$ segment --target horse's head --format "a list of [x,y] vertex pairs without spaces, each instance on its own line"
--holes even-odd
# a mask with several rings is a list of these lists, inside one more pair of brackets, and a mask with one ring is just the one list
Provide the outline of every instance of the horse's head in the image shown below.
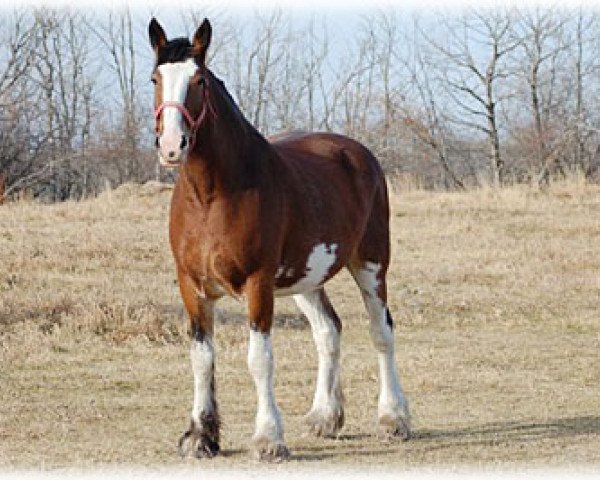
[[194,146],[197,130],[205,121],[207,112],[213,113],[208,91],[208,74],[205,64],[206,52],[211,40],[211,27],[209,21],[205,19],[195,33],[191,43],[187,38],[178,38],[168,41],[163,29],[153,17],[149,25],[149,36],[151,45],[155,53],[155,67],[151,78],[155,86],[155,121],[156,143],[160,163],[164,166],[175,167],[183,163]]

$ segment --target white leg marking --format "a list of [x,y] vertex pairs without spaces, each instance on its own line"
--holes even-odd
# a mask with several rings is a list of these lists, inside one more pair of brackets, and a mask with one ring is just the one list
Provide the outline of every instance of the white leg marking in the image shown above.
[[311,325],[314,340],[318,354],[318,373],[315,393],[312,408],[307,417],[307,422],[320,421],[324,425],[314,425],[315,433],[326,435],[334,434],[341,425],[339,423],[342,419],[343,411],[340,382],[339,380],[340,372],[339,362],[340,358],[340,335],[333,320],[326,310],[320,296],[320,290],[300,295],[294,295],[295,302],[308,319]]
[[208,414],[214,411],[212,384],[214,368],[214,350],[212,336],[206,335],[202,341],[193,339],[190,354],[194,379],[194,398],[192,412],[192,418],[197,425],[201,425],[200,417],[202,413]]
[[[313,290],[319,287],[327,277],[331,267],[335,264],[337,257],[336,253],[338,246],[337,244],[326,245],[324,242],[315,246],[309,255],[306,263],[305,274],[298,282],[291,286],[286,288],[276,290],[275,295],[280,296],[296,294]],[[277,278],[282,278],[284,271],[287,278],[291,278],[294,274],[293,269],[286,270],[282,265],[278,271]]]
[[257,392],[258,402],[254,440],[259,441],[265,440],[270,443],[283,444],[283,431],[281,417],[275,401],[273,389],[273,378],[274,362],[270,335],[251,330],[250,335],[248,354],[248,366],[254,380]]
[[388,419],[393,420],[401,418],[409,422],[409,407],[401,386],[395,363],[394,338],[393,331],[387,320],[387,308],[385,304],[377,295],[378,282],[377,275],[382,267],[378,264],[367,262],[362,270],[354,272],[355,278],[360,288],[370,319],[370,335],[378,354],[378,358],[380,381],[380,390],[378,406],[378,415],[380,419]]
[[380,381],[380,391],[378,409],[380,418],[386,415],[396,417],[399,409],[404,416],[408,416],[408,404],[401,386],[395,363],[394,334],[387,322],[385,305],[379,299],[370,297],[364,301],[370,306],[367,307],[371,318],[370,329],[370,334],[373,342],[378,352],[378,358]]

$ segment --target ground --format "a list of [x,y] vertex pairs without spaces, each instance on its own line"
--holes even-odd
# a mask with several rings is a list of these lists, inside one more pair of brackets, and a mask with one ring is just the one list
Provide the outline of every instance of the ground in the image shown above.
[[[393,257],[389,279],[390,309],[396,321],[397,365],[412,408],[415,436],[409,443],[380,441],[374,434],[377,393],[376,359],[368,337],[366,313],[348,273],[341,274],[328,285],[329,294],[343,321],[342,378],[346,402],[346,425],[337,440],[304,437],[302,417],[310,407],[316,377],[316,355],[309,328],[290,299],[278,299],[274,344],[277,395],[294,464],[314,467],[364,465],[400,467],[600,465],[600,320],[600,188],[572,183],[555,185],[545,192],[525,187],[453,193],[392,190]],[[187,466],[199,461],[176,456],[176,441],[188,424],[192,395],[192,380],[183,315],[167,240],[167,222],[170,188],[155,184],[127,185],[88,201],[43,205],[23,201],[0,206],[0,468],[86,467],[109,464]],[[216,335],[217,392],[223,419],[221,457],[202,463],[209,468],[241,467],[253,463],[248,451],[255,411],[255,393],[246,365],[247,332],[243,304],[228,299],[221,303]]]

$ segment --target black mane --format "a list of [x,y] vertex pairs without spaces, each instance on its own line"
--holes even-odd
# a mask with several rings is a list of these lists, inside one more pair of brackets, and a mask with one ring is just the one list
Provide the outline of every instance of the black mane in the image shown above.
[[157,66],[166,63],[172,63],[186,61],[191,55],[191,44],[188,38],[182,37],[170,40],[164,45],[159,48],[157,62]]
[[213,78],[216,82],[220,88],[219,89],[222,93],[223,98],[229,105],[230,109],[242,118],[244,122],[249,123],[242,112],[230,93],[226,87],[224,81],[219,78],[212,72],[210,72]]

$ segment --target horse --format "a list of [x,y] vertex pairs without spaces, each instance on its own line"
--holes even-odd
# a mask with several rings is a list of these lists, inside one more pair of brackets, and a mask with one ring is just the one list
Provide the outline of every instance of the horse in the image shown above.
[[407,439],[410,434],[409,408],[396,370],[392,317],[387,306],[386,275],[390,259],[389,202],[385,177],[375,156],[361,143],[339,134],[295,132],[266,139],[246,119],[224,85],[205,64],[212,33],[210,22],[205,18],[192,37],[169,39],[155,17],[149,22],[149,39],[156,58],[151,79],[154,85],[155,144],[160,165],[179,169],[170,207],[169,236],[181,296],[189,318],[190,355],[194,380],[194,394],[190,425],[178,442],[181,456],[212,457],[219,453],[220,420],[215,393],[215,351],[213,342],[215,302],[226,295],[245,300],[248,314],[249,334],[247,365],[256,387],[257,405],[252,450],[260,461],[277,461],[288,458],[281,416],[273,391],[274,357],[271,338],[274,297],[291,295],[311,326],[318,357],[318,371],[312,407],[305,418],[309,431],[318,436],[335,437],[345,421],[340,377],[340,343],[342,324],[322,286],[344,267],[349,270],[359,288],[368,313],[370,335],[378,357],[379,373],[378,430],[386,435]]

